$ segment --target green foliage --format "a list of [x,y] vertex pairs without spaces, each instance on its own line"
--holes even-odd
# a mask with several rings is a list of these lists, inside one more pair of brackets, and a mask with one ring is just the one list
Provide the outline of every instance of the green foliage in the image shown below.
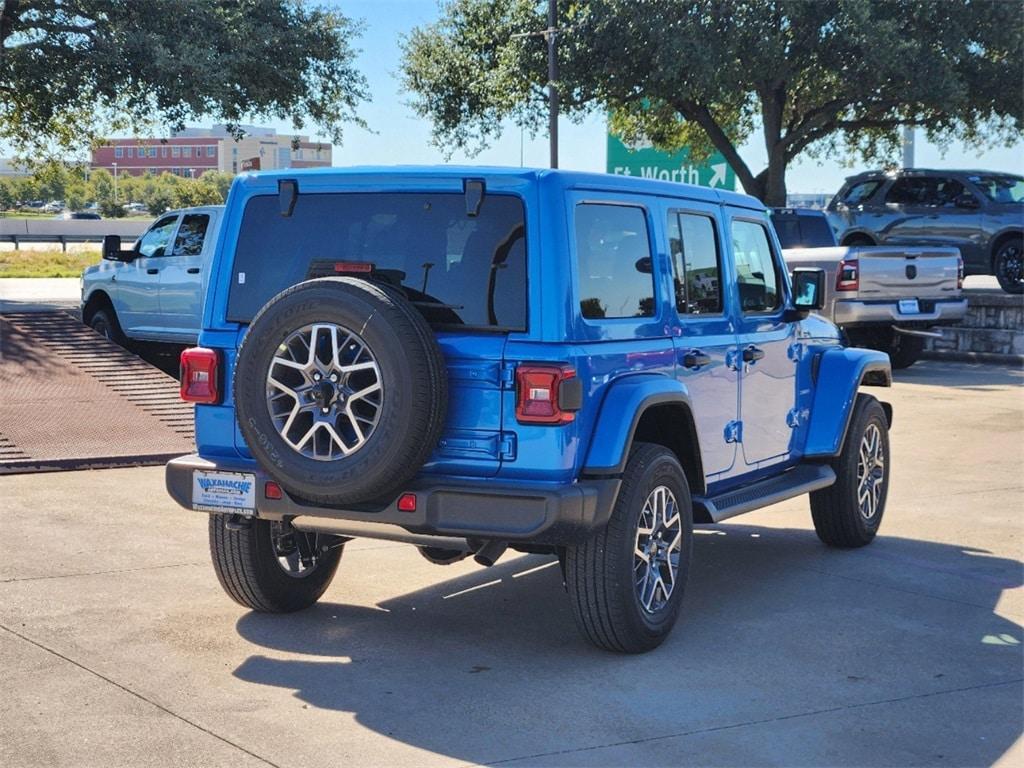
[[310,6],[301,0],[162,0],[153,3],[130,0],[5,0],[0,7],[0,138],[26,155],[76,150],[106,134],[129,131],[140,135],[156,123],[176,128],[202,116],[237,126],[242,120],[291,119],[298,130],[308,120],[340,144],[343,122],[362,124],[355,107],[369,96],[366,81],[354,68],[353,42],[361,27],[339,12]]
[[23,249],[19,250],[0,251],[0,278],[19,277],[79,277],[86,266],[97,263],[101,257],[98,251],[72,251]]
[[[563,110],[572,118],[598,110],[612,113],[612,127],[628,139],[647,136],[664,150],[688,146],[696,157],[718,149],[725,156],[746,190],[771,204],[785,204],[785,167],[801,154],[848,156],[875,163],[895,158],[903,125],[921,126],[930,140],[941,144],[957,140],[976,147],[1018,140],[1024,127],[1024,91],[1021,87],[1024,34],[1021,3],[911,0],[592,0],[560,0],[559,88]],[[538,131],[547,117],[542,89],[547,79],[544,39],[534,33],[546,27],[546,2],[524,0],[456,0],[445,7],[439,22],[416,29],[404,40],[403,80],[420,115],[432,120],[437,146],[478,150],[501,133],[502,122],[510,119]],[[756,174],[737,150],[759,128],[764,134],[768,165]]]

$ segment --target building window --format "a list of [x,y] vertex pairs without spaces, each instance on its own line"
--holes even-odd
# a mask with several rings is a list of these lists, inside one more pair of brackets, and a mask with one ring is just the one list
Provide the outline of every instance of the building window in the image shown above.
[[147,156],[154,159],[157,155],[157,149],[154,145],[147,148]]
[[161,157],[163,158],[167,158],[168,154],[168,149],[166,145],[161,147]]
[[238,149],[237,147],[233,147],[232,150],[232,155],[236,157],[237,157],[238,153]]
[[174,158],[180,157],[181,153],[181,147],[176,145],[172,147],[172,157],[176,157]]
[[210,158],[215,157],[216,153],[216,147],[213,145],[208,145],[206,148],[206,155]]
[[119,159],[123,157],[123,147],[117,145],[114,149],[114,156]]
[[232,173],[237,174],[238,172],[238,165],[237,161],[233,161],[232,164]]
[[133,158],[134,154],[134,148],[130,146],[128,147],[127,148],[127,158]]
[[180,167],[173,167],[172,170],[173,175],[177,176],[181,176],[181,171]]
[[182,149],[182,157],[191,157],[192,153],[192,146],[183,146]]

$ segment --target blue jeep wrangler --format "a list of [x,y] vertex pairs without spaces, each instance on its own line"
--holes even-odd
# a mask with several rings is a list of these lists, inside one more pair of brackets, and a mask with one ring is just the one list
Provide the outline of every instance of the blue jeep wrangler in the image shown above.
[[842,348],[836,328],[814,313],[823,292],[820,270],[795,270],[791,283],[765,208],[752,198],[732,193],[620,176],[515,169],[438,167],[329,169],[244,175],[231,190],[212,265],[200,344],[182,354],[182,395],[196,405],[196,455],[176,459],[166,467],[168,492],[185,508],[208,512],[212,559],[221,584],[232,598],[255,611],[284,612],[307,608],[322,595],[336,571],[345,541],[358,536],[409,542],[433,563],[448,564],[470,555],[489,566],[507,549],[558,555],[578,626],[594,644],[616,651],[641,652],[659,645],[678,618],[690,562],[693,523],[712,523],[808,492],[815,531],[826,544],[856,548],[872,541],[883,515],[888,481],[890,408],[857,389],[891,384],[889,360],[882,352]]

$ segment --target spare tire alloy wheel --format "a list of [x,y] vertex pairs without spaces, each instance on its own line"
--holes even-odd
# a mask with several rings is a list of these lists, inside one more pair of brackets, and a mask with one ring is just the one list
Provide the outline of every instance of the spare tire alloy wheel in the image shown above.
[[446,415],[448,399],[445,361],[430,326],[400,292],[364,280],[332,277],[304,281],[276,295],[254,318],[238,352],[233,379],[235,416],[248,449],[264,470],[286,490],[302,501],[337,506],[356,503],[390,504],[419,471],[439,442]]
[[378,363],[368,345],[353,331],[337,324],[309,324],[290,334],[281,345],[271,361],[267,375],[267,408],[278,433],[287,445],[302,455],[319,461],[332,461],[350,455],[364,446],[376,427],[383,407],[384,392]]

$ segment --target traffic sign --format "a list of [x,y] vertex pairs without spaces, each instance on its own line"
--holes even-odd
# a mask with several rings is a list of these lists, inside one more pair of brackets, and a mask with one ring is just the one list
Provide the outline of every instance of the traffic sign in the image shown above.
[[720,153],[715,153],[700,163],[691,162],[689,150],[685,148],[675,153],[668,153],[655,149],[650,142],[627,147],[617,136],[609,133],[607,139],[607,172],[611,173],[732,190],[736,190],[736,175]]

